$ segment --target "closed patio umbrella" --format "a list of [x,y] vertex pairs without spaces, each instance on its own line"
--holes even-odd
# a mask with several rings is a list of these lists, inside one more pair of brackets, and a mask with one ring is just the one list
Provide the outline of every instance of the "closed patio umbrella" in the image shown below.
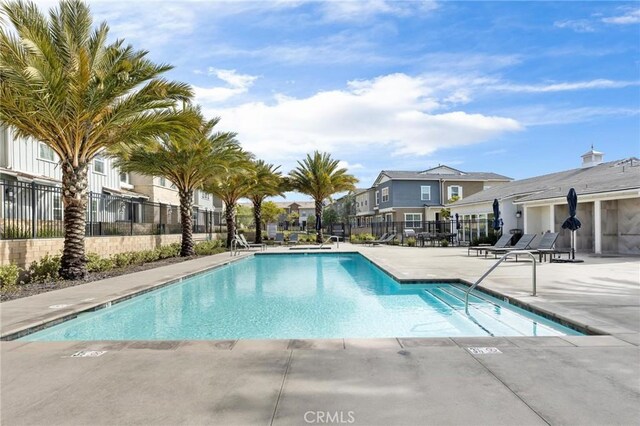
[[459,214],[457,213],[456,212],[455,217],[456,229],[459,230],[461,229],[461,224],[459,220]]
[[580,220],[576,217],[577,203],[577,194],[574,188],[570,188],[567,197],[567,201],[569,209],[569,216],[562,225],[562,229],[569,229],[571,232],[571,260],[575,260],[575,233],[581,226]]
[[500,216],[499,203],[497,199],[494,199],[493,204],[493,212],[494,216],[493,223],[493,229],[497,231],[498,230],[500,230],[502,225],[500,220]]

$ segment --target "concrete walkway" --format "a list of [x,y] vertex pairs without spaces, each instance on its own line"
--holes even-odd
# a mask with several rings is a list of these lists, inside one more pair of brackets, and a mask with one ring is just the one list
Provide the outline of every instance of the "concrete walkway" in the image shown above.
[[[585,264],[542,264],[538,270],[538,297],[530,297],[530,264],[510,262],[502,266],[485,283],[486,287],[614,335],[557,337],[299,340],[184,342],[0,342],[1,424],[252,424],[445,424],[636,424],[640,423],[640,262],[636,259],[585,258]],[[116,297],[228,261],[229,255],[219,255],[115,279],[109,283],[94,283],[0,304],[3,336],[30,322],[52,319],[52,306],[61,305],[72,314],[86,303],[102,303],[110,297]],[[356,247],[341,243],[341,250],[357,250],[401,279],[462,278],[474,282],[493,262],[466,256],[466,250],[455,248]],[[70,357],[82,350],[107,351],[98,357]],[[493,353],[476,355],[468,348],[493,347]]]

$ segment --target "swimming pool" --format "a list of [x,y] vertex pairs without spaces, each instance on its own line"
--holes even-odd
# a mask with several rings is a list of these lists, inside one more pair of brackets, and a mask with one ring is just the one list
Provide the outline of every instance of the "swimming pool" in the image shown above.
[[413,284],[401,285],[358,253],[335,254],[315,253],[314,254],[258,255],[238,261],[97,311],[80,314],[77,318],[26,336],[20,340],[39,341],[80,340],[178,340],[330,338],[496,336],[539,336],[576,335],[581,333],[474,290],[470,299],[470,316],[464,313],[464,284]]

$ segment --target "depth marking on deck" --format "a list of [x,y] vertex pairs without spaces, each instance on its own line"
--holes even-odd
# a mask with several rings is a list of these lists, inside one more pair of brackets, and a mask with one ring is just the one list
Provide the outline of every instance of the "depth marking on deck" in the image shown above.
[[467,349],[470,353],[478,355],[491,354],[501,354],[502,352],[496,347],[467,347]]
[[101,356],[108,351],[95,351],[87,350],[85,351],[80,351],[75,353],[70,356],[73,357],[97,357]]
[[58,304],[56,305],[52,305],[48,307],[51,309],[60,309],[65,308],[71,305],[67,304]]

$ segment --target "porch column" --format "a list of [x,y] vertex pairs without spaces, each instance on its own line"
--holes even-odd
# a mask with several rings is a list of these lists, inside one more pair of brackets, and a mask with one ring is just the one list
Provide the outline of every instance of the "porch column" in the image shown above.
[[528,207],[526,206],[522,206],[524,207],[522,211],[523,227],[523,234],[527,234],[528,232],[528,225],[527,221],[528,215]]
[[552,203],[549,207],[549,231],[551,232],[555,232],[555,207]]
[[597,255],[602,253],[602,231],[601,208],[601,201],[597,199],[594,203],[594,251]]

